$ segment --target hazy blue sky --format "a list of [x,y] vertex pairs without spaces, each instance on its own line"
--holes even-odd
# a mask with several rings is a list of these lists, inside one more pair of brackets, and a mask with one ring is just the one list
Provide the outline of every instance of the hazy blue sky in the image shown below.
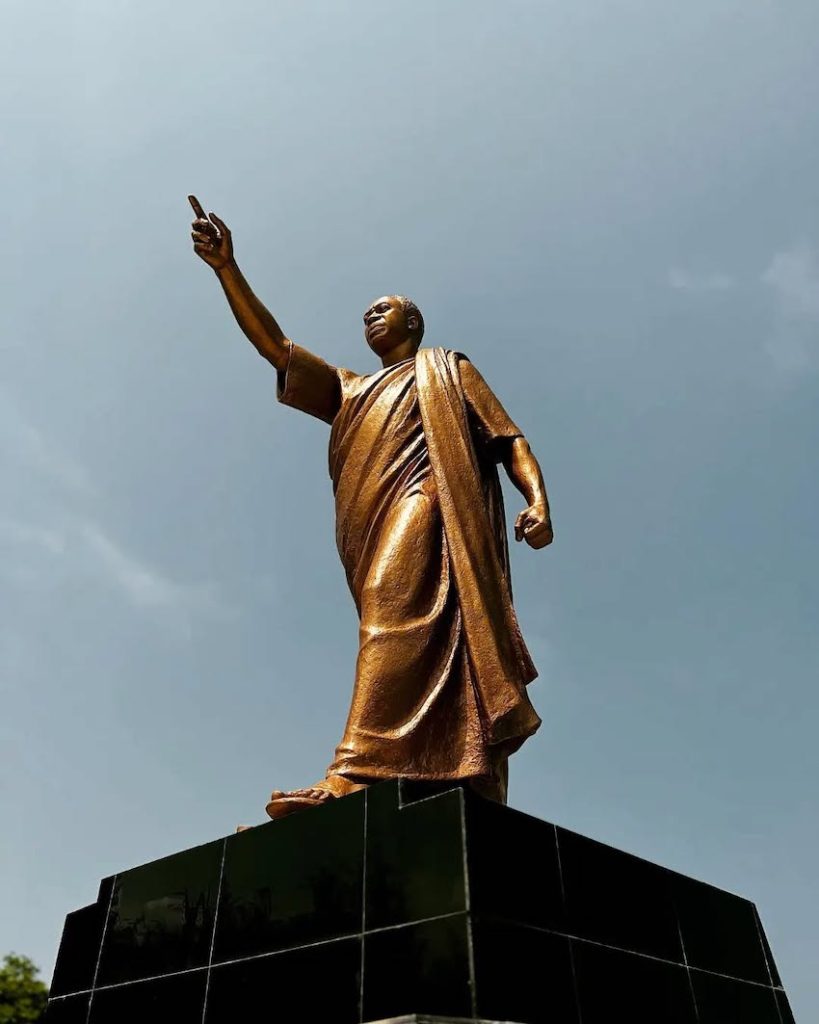
[[[189,250],[189,190],[232,226],[239,265],[294,339],[358,370],[376,366],[361,337],[361,311],[377,294],[407,292],[424,309],[428,342],[466,351],[525,430],[544,467],[553,505],[557,541],[544,552],[513,548],[518,613],[541,676],[531,692],[545,725],[513,763],[513,805],[756,900],[799,1020],[819,1019],[819,697],[819,476],[819,6],[815,0],[493,0],[289,0],[74,0],[58,3],[5,0],[0,21],[3,200],[0,409],[1,947],[31,954],[49,975],[65,913],[94,899],[98,878],[260,820],[269,790],[312,783],[321,775],[340,736],[352,685],[357,625],[335,548],[325,426],[275,404],[275,377],[235,328],[214,276]],[[510,519],[522,505],[510,490]]]

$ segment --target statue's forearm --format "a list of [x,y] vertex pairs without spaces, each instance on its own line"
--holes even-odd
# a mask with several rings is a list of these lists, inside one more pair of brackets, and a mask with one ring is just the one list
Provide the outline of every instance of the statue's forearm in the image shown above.
[[228,264],[216,272],[233,313],[241,329],[257,350],[263,356],[278,369],[284,369],[287,365],[289,342],[273,316],[256,296],[235,262],[231,260]]
[[524,496],[530,505],[541,503],[548,509],[548,498],[540,466],[525,438],[517,437],[512,442],[504,456],[503,463],[511,481]]

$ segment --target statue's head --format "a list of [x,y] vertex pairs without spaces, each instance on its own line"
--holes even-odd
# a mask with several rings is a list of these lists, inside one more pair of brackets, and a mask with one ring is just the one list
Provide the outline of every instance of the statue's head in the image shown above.
[[394,295],[382,297],[374,301],[364,314],[365,337],[369,346],[379,357],[383,357],[399,345],[407,341],[413,341],[416,350],[420,345],[424,330],[424,321],[419,309],[412,301],[404,296]]

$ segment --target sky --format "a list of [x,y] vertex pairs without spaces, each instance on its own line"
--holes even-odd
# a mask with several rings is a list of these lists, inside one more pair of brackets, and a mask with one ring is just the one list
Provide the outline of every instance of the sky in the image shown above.
[[[0,948],[31,955],[49,978],[65,914],[94,900],[99,878],[263,820],[268,792],[320,779],[340,737],[351,692],[358,625],[334,544],[326,426],[276,404],[274,375],[236,328],[213,273],[190,252],[188,192],[231,225],[238,264],[290,336],[335,363],[363,372],[377,367],[362,338],[361,313],[376,295],[401,291],[422,307],[429,343],[466,351],[526,434],[543,467],[555,519],[555,544],[540,552],[512,545],[516,608],[540,676],[530,693],[545,724],[512,762],[510,803],[523,810],[748,897],[757,903],[798,1021],[819,1019],[819,696],[819,546],[817,539],[819,416],[819,7],[814,0],[507,0],[233,0],[80,0],[42,5],[6,0],[0,18],[3,226],[0,318]],[[524,503],[507,490],[510,522]]]

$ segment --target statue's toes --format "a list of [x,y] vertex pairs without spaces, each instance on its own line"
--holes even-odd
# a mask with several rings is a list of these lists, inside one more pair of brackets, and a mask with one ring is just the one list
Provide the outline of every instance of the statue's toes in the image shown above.
[[301,797],[312,800],[323,801],[329,798],[330,794],[325,790],[313,788],[305,788],[289,794],[290,796]]
[[279,801],[295,800],[305,800],[313,802],[325,802],[334,795],[325,789],[319,788],[308,787],[291,791],[274,790],[271,794],[270,799],[270,803],[275,803]]

